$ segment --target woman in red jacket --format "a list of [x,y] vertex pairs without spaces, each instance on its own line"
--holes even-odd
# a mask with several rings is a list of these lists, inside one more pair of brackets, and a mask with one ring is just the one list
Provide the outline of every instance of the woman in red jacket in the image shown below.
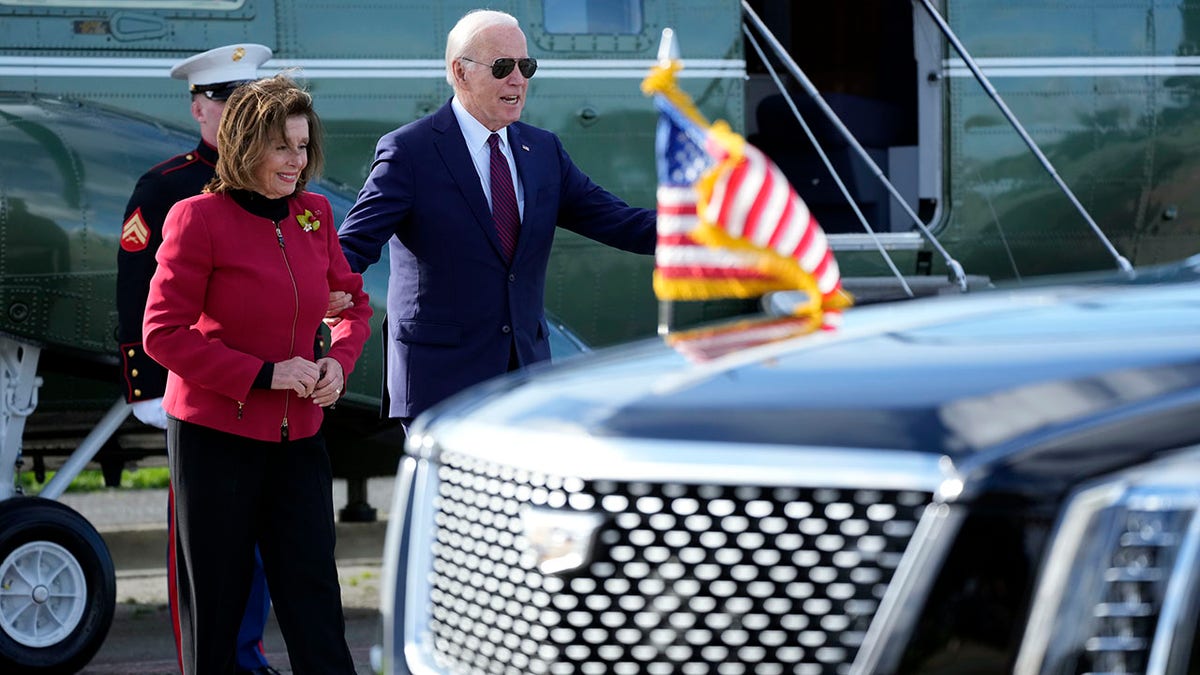
[[[340,249],[328,199],[303,189],[323,164],[319,123],[310,95],[283,74],[243,85],[228,101],[219,127],[216,175],[201,195],[178,202],[168,214],[144,318],[144,344],[150,356],[170,371],[163,405],[168,414],[168,451],[176,502],[177,538],[175,553],[185,675],[234,672],[237,629],[249,589],[255,542],[259,547],[293,673],[350,674],[355,670],[347,645],[334,556],[334,522],[329,461],[320,429],[324,408],[336,402],[368,336],[371,311],[359,274],[352,273]],[[312,353],[331,291],[347,291],[354,302],[332,329],[332,344],[325,356]]]

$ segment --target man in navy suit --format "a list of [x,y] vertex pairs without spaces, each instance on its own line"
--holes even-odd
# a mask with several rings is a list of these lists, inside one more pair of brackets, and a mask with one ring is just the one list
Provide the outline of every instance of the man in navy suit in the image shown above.
[[382,136],[377,145],[374,163],[356,202],[338,233],[351,267],[360,272],[379,259],[384,242],[390,246],[390,274],[387,307],[387,381],[390,415],[406,423],[431,405],[475,383],[551,357],[543,303],[547,264],[556,227],[563,227],[604,244],[639,253],[654,253],[656,212],[630,206],[599,186],[575,166],[553,133],[519,122],[530,80],[538,65],[528,54],[525,36],[514,16],[498,11],[476,10],[465,15],[447,35],[446,74],[455,95],[436,112]]

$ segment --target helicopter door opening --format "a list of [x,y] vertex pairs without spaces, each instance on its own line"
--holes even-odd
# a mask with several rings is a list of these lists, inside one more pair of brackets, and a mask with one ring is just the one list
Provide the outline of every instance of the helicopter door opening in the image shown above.
[[[933,23],[910,3],[891,0],[860,0],[852,3],[824,2],[779,3],[766,0],[750,0],[749,4],[834,111],[925,224],[934,223],[942,203],[942,101],[941,68],[943,41]],[[866,231],[810,141],[749,40],[745,50],[748,70],[746,131],[748,140],[769,155],[781,168],[837,248],[838,235],[863,235]],[[769,50],[765,50],[792,101],[828,156],[872,230],[895,245],[910,238],[916,246],[915,225],[853,148]]]

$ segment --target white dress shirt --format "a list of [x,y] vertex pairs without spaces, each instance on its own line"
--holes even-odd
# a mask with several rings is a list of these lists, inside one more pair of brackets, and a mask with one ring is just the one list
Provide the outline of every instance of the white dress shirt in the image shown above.
[[[455,97],[450,102],[483,188],[483,192],[491,210],[490,167],[491,157],[488,139],[492,133],[469,113]],[[523,221],[524,209],[524,199],[523,186],[517,174],[506,127],[496,132],[500,139],[500,148],[507,161],[515,190],[519,213]]]

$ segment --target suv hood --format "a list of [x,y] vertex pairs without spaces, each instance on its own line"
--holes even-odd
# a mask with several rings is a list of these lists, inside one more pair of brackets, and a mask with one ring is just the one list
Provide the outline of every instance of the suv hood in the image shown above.
[[[434,431],[440,422],[470,413],[473,424],[594,436],[916,451],[946,455],[956,460],[1004,448],[1020,439],[1028,447],[1031,434],[1054,438],[1137,406],[1159,405],[1200,388],[1200,283],[1188,280],[1151,293],[1139,285],[1088,285],[980,293],[849,309],[840,329],[745,348],[707,361],[659,337],[601,351],[546,368],[538,368],[494,380],[444,403],[419,420],[413,432]],[[723,335],[737,336],[762,324],[746,322]]]

